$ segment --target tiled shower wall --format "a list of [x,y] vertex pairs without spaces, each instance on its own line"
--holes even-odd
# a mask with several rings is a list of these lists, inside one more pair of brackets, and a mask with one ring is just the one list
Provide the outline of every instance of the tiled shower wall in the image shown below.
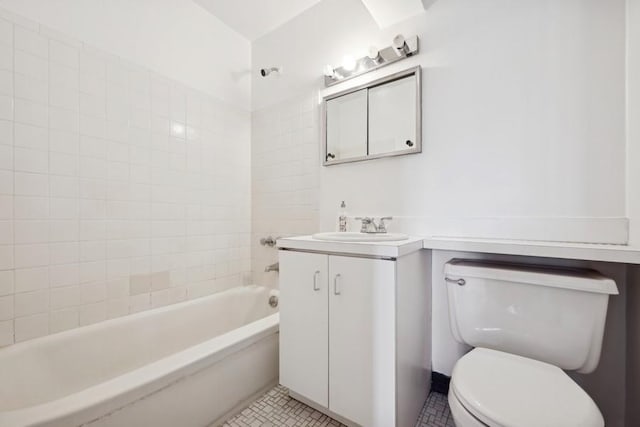
[[0,346],[212,293],[241,283],[250,270],[250,115],[154,73],[5,12],[0,12],[0,237]]
[[318,231],[319,150],[319,131],[318,120],[319,114],[317,97],[304,97],[289,100],[254,112],[252,118],[252,252],[253,279],[256,283],[272,286],[277,284],[278,272],[264,272],[265,267],[277,261],[277,249],[260,245],[260,239],[269,236],[276,238],[282,236],[313,233]]

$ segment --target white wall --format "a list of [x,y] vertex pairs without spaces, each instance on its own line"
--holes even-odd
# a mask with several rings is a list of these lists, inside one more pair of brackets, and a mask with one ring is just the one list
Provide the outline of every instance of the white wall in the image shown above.
[[250,269],[250,114],[241,106],[230,104],[141,66],[28,20],[7,21],[5,11],[0,9],[0,346],[201,296],[242,284]]
[[425,13],[381,32],[359,0],[326,0],[253,44],[253,63],[284,65],[285,74],[278,79],[253,78],[253,109],[261,109],[295,96],[317,93],[321,87],[321,71],[324,64],[339,64],[344,54],[359,54],[370,45],[386,46],[395,33],[419,34],[423,53],[397,66],[423,65],[423,154],[406,157],[320,168],[320,229],[333,228],[339,201],[346,200],[352,214],[396,215],[395,228],[430,234],[608,242],[619,243],[626,241],[625,171],[624,0],[604,2],[595,0],[510,2],[502,0],[480,2],[457,0],[437,2]]
[[53,1],[31,0],[0,0],[0,6],[76,38],[108,52],[116,54],[136,64],[140,65],[232,104],[248,109],[250,102],[250,73],[251,47],[249,42],[192,1],[178,0],[59,0]]
[[[280,209],[276,218],[256,214],[254,205],[254,231],[277,230],[281,234],[296,234],[299,217],[304,216],[303,233],[336,228],[339,202],[346,199],[350,215],[395,215],[390,229],[412,233],[625,243],[627,239],[625,107],[625,1],[574,0],[564,1],[449,0],[436,2],[426,13],[381,32],[359,0],[326,0],[253,44],[253,64],[282,64],[285,71],[278,79],[254,77],[252,103],[255,117],[270,117],[271,134],[254,122],[252,140],[265,152],[277,149],[279,161],[260,165],[260,178],[254,177],[253,199],[287,200],[301,181],[306,195],[304,209]],[[300,122],[281,118],[284,112],[301,112],[299,100],[317,97],[322,87],[322,69],[325,64],[339,65],[344,54],[363,54],[369,44],[384,48],[399,31],[406,36],[420,35],[421,54],[379,72],[384,73],[418,64],[423,67],[423,154],[331,167],[320,167],[320,131],[318,122],[310,124],[304,135],[314,134],[316,157],[298,163],[296,149],[302,142],[294,131]],[[589,378],[577,377],[602,408],[609,425],[623,425],[624,402],[614,396],[624,395],[624,295],[612,302],[607,330],[606,352],[600,369]],[[465,348],[454,341],[449,331],[447,302],[441,267],[449,258],[465,254],[434,251],[433,286],[433,370],[448,373]],[[264,262],[275,259],[275,253],[254,247],[254,270],[264,267],[256,264],[256,253]],[[613,274],[624,287],[624,273],[610,265],[593,265]],[[318,173],[317,184],[303,177],[313,175],[312,166]],[[257,180],[271,184],[268,191],[256,186]],[[304,140],[305,154],[312,152],[308,140]]]
[[631,221],[630,226],[630,244],[637,246],[640,245],[640,171],[639,165],[640,161],[640,0],[627,0],[627,120],[627,193],[628,215]]

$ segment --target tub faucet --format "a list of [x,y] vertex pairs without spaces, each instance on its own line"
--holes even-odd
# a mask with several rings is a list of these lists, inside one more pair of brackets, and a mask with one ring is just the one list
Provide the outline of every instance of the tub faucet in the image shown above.
[[272,271],[279,272],[279,262],[277,262],[275,263],[270,265],[266,267],[265,268],[265,272],[270,272]]

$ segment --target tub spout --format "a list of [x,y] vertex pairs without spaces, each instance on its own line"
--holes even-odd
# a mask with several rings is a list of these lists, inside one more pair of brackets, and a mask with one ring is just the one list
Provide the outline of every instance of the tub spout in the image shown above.
[[270,272],[272,271],[279,272],[279,262],[277,262],[275,263],[270,265],[266,267],[265,268],[265,272]]

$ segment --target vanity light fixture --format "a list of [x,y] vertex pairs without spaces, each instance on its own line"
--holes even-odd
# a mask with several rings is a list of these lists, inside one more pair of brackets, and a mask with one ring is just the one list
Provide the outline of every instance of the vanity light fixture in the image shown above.
[[356,59],[350,55],[344,55],[342,66],[334,68],[330,65],[325,66],[324,71],[324,81],[326,88],[349,79],[414,55],[419,52],[419,41],[417,35],[407,39],[402,34],[398,34],[393,38],[392,45],[383,49],[379,49],[375,47],[370,47],[366,56]]

